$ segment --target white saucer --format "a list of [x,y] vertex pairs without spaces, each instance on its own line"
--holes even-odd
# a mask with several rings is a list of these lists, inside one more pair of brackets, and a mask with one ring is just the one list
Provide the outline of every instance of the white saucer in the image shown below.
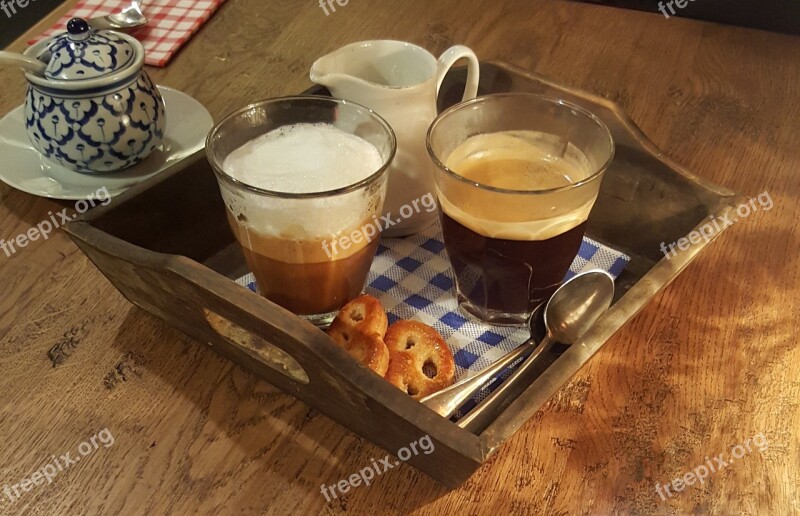
[[166,169],[169,165],[190,155],[204,147],[206,137],[213,125],[213,120],[209,112],[196,100],[185,93],[159,85],[166,107],[167,121],[164,141],[161,147],[139,164],[119,172],[103,175],[90,175],[74,172],[48,160],[39,154],[29,142],[24,121],[24,106],[17,107],[0,120],[0,180],[17,189],[34,195],[57,199],[78,200],[94,196],[105,186],[112,197]]

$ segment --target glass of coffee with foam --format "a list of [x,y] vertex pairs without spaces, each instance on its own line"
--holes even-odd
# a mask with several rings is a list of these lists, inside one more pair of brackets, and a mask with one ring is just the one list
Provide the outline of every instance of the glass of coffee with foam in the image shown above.
[[376,220],[381,213],[386,193],[387,171],[396,151],[395,135],[389,125],[371,110],[351,102],[327,97],[304,96],[273,99],[250,105],[226,117],[210,133],[207,142],[207,155],[215,171],[231,228],[255,277],[260,295],[319,326],[326,326],[341,307],[361,293],[379,242]]
[[568,102],[527,93],[511,93],[486,96],[457,105],[441,113],[428,131],[428,150],[435,164],[435,175],[445,247],[455,274],[460,309],[484,321],[496,324],[524,325],[538,306],[547,300],[562,282],[580,248],[589,215],[597,197],[602,178],[614,155],[614,144],[609,130],[594,114]]

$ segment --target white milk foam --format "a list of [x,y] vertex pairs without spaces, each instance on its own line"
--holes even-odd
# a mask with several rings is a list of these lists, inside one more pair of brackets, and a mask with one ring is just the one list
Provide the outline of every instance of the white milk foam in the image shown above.
[[[278,128],[245,144],[231,153],[224,162],[223,169],[232,177],[248,185],[279,193],[316,193],[346,187],[369,177],[382,166],[383,160],[378,150],[366,140],[324,123],[311,124],[297,124]],[[223,191],[223,196],[228,207],[240,223],[261,234],[301,239],[326,238],[337,235],[362,223],[371,211],[370,199],[363,190],[336,196],[308,199],[285,199],[263,196],[249,192]]]
[[381,156],[375,147],[361,138],[324,123],[312,124],[297,124],[278,128],[247,143],[230,154],[224,162],[224,170],[233,177],[249,185],[272,191],[286,193],[306,193],[321,192],[348,186],[364,179],[379,169],[382,163]]

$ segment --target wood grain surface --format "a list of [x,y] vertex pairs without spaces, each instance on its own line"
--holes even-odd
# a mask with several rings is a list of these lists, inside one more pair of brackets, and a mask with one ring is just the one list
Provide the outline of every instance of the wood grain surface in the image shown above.
[[[740,220],[592,359],[590,363],[461,488],[451,492],[404,464],[328,503],[320,492],[320,484],[332,485],[385,456],[385,452],[125,301],[62,232],[30,244],[9,257],[0,252],[0,512],[38,514],[497,514],[645,513],[800,514],[800,268],[797,263],[800,173],[800,38],[566,1],[411,0],[406,2],[351,0],[326,17],[315,1],[230,0],[166,68],[148,70],[158,83],[182,90],[202,101],[216,118],[255,99],[295,93],[308,87],[307,71],[315,58],[350,41],[379,38],[406,39],[439,53],[455,42],[470,45],[482,59],[503,60],[617,101],[665,153],[705,178],[750,196],[768,192],[775,205]],[[9,240],[69,205],[34,197],[3,185],[0,189],[0,238]],[[107,427],[114,445],[100,445],[46,482],[10,500],[1,486],[13,487],[68,452],[75,458],[85,442]],[[695,484],[661,498],[655,489],[721,455],[728,465]],[[15,69],[0,68],[0,116],[23,102],[25,81]],[[20,51],[29,34],[10,47]]]

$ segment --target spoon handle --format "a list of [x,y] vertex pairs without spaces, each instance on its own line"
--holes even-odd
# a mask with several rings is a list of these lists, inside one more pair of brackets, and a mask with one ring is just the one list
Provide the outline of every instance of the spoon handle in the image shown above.
[[477,434],[488,426],[493,420],[507,401],[511,401],[519,395],[525,386],[520,384],[519,378],[525,375],[539,359],[543,355],[552,347],[553,341],[548,333],[527,359],[496,389],[471,411],[457,422],[458,426]]
[[480,389],[500,372],[526,353],[534,348],[535,343],[532,339],[527,341],[508,353],[498,360],[478,373],[462,380],[442,390],[421,399],[421,402],[445,418],[450,418],[460,406],[477,393]]
[[46,65],[41,61],[19,54],[11,52],[0,51],[0,63],[11,64],[18,66],[24,69],[37,74],[42,75],[46,69]]

